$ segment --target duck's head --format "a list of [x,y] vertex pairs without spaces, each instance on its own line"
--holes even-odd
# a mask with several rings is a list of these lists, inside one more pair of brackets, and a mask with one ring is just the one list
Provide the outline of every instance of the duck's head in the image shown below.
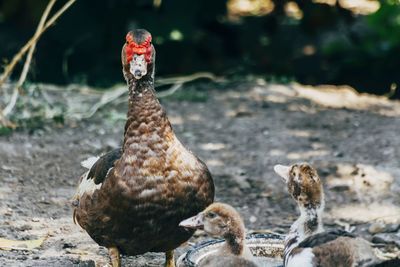
[[323,207],[324,201],[324,194],[322,184],[317,172],[310,164],[306,163],[300,163],[289,166],[279,165],[274,165],[274,171],[281,177],[282,177],[287,186],[289,193],[297,203],[300,208],[318,208]]
[[121,56],[123,68],[123,72],[126,79],[129,80],[133,77],[136,81],[140,79],[148,74],[153,75],[154,68],[155,52],[154,46],[152,44],[152,38],[151,34],[147,31],[143,29],[138,29],[127,32],[125,43],[123,47]]
[[244,235],[244,224],[242,219],[239,214],[234,208],[229,205],[222,203],[214,203],[209,206],[203,211],[196,215],[181,222],[179,225],[186,228],[198,229],[202,229],[211,236],[228,238],[232,235]]

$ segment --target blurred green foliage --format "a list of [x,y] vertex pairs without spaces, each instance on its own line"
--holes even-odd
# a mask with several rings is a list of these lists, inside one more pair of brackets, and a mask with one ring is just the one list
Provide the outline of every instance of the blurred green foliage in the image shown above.
[[[147,28],[153,35],[153,41],[157,50],[157,75],[187,74],[197,71],[207,71],[230,76],[253,73],[267,77],[290,77],[307,84],[349,84],[361,91],[386,94],[400,83],[398,72],[400,68],[400,6],[398,0],[382,0],[377,11],[368,15],[358,15],[342,6],[339,0],[333,5],[306,0],[236,0],[166,0],[162,1],[146,0],[131,1],[127,0],[78,0],[74,5],[39,42],[30,80],[57,83],[87,83],[98,86],[108,86],[122,80],[119,54],[126,32],[132,28]],[[33,34],[47,0],[0,0],[0,59],[9,59]],[[254,8],[252,12],[232,11],[238,1],[251,2]],[[400,97],[398,90],[393,97]],[[54,9],[62,4],[60,0]]]

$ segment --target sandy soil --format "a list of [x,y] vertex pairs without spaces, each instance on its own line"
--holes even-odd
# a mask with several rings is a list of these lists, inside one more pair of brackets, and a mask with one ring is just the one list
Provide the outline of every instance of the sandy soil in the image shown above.
[[[163,101],[175,130],[181,140],[207,163],[215,179],[217,200],[227,202],[238,208],[244,218],[248,229],[267,229],[284,234],[297,215],[295,204],[288,196],[284,185],[272,170],[275,163],[287,164],[300,161],[308,161],[314,164],[324,180],[327,197],[325,224],[329,227],[346,227],[373,241],[385,240],[384,250],[394,252],[399,251],[390,239],[399,238],[400,216],[400,103],[368,95],[358,95],[348,88],[332,88],[327,86],[316,89],[295,84],[287,85],[266,84],[262,81],[236,83],[224,86],[208,84],[195,85],[200,90],[206,90],[208,97],[206,102],[195,102],[168,100]],[[70,199],[74,192],[79,176],[84,170],[79,163],[87,157],[103,153],[119,145],[121,140],[124,120],[112,118],[107,114],[124,114],[127,106],[111,105],[105,107],[92,118],[78,123],[69,123],[61,128],[49,128],[30,132],[26,131],[0,137],[0,238],[23,240],[46,239],[41,246],[32,250],[0,250],[0,266],[90,266],[107,263],[106,250],[97,246],[81,229],[72,222]],[[123,258],[123,266],[162,266],[163,254],[150,253],[143,256]],[[177,255],[191,245],[187,244],[185,248],[177,250]]]

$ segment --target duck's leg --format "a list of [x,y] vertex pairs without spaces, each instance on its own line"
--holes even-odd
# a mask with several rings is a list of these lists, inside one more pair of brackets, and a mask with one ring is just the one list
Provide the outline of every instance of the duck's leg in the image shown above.
[[121,266],[120,259],[120,254],[119,250],[115,247],[111,247],[107,249],[111,260],[111,263],[112,267],[119,267]]
[[175,267],[174,252],[174,250],[171,250],[166,252],[166,261],[165,266],[168,267]]

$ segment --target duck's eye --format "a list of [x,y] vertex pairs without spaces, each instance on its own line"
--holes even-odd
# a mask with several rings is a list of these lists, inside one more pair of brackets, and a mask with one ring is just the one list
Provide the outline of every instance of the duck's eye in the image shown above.
[[217,216],[216,213],[212,212],[208,212],[206,216],[207,217],[211,219],[215,218]]

